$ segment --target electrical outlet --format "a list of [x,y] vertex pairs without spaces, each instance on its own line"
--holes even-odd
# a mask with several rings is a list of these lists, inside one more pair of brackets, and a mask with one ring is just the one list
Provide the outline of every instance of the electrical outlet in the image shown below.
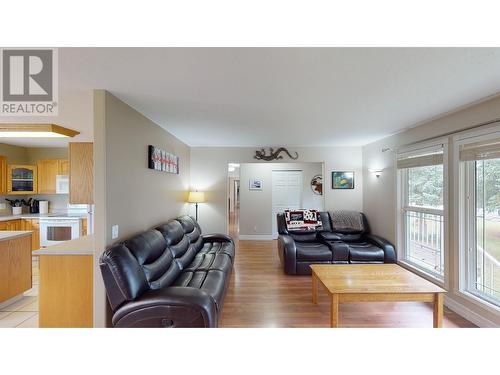
[[119,232],[119,226],[117,225],[113,225],[112,228],[112,239],[114,239],[118,238]]
[[7,206],[6,205],[5,203],[0,203],[0,210],[5,210]]

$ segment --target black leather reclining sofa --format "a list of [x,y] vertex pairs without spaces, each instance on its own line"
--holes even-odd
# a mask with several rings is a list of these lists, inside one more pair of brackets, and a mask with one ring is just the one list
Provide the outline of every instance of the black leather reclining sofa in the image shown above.
[[109,302],[113,312],[112,323],[114,327],[217,327],[223,301],[232,270],[235,254],[234,241],[229,237],[222,234],[202,235],[198,223],[190,216],[183,216],[140,234],[107,250],[100,258],[100,266]]
[[333,228],[329,212],[319,212],[323,226],[315,230],[306,231],[300,230],[287,230],[285,215],[281,213],[277,214],[278,235],[278,250],[280,259],[286,274],[295,275],[311,275],[310,264],[371,263],[396,263],[396,253],[393,245],[381,237],[371,234],[367,220],[364,214],[360,213],[362,217],[362,230],[339,229]]

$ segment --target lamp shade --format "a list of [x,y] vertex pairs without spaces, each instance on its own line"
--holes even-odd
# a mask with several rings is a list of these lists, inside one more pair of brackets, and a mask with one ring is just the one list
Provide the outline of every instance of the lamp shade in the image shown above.
[[191,191],[188,195],[188,199],[187,202],[190,203],[201,203],[205,202],[205,197],[204,192]]

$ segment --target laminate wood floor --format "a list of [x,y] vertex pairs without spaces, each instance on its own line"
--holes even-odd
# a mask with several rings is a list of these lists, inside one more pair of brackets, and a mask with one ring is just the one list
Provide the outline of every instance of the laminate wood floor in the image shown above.
[[[320,288],[317,306],[311,302],[311,276],[289,276],[284,274],[280,264],[277,252],[277,241],[237,241],[237,232],[233,225],[231,232],[236,241],[236,259],[218,327],[329,327],[329,316],[330,306],[326,292]],[[372,303],[340,303],[339,327],[432,327],[432,308],[430,304],[409,302],[385,303],[376,302]],[[475,327],[474,325],[449,309],[444,308],[443,327]]]

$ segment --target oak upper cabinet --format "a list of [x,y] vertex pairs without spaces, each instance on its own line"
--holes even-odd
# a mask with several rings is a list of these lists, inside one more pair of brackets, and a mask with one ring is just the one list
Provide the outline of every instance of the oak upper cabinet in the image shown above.
[[38,175],[38,194],[56,194],[57,192],[56,181],[57,183],[57,175],[69,175],[69,161],[64,159],[43,159],[37,161]]
[[33,165],[7,165],[7,194],[19,194],[17,195],[35,194],[38,192],[37,181],[37,167]]
[[93,164],[93,143],[89,142],[69,142],[69,157],[70,163],[69,167],[70,185],[70,193],[69,202],[72,204],[93,204],[93,179],[94,175]]
[[38,194],[56,194],[56,179],[59,169],[59,161],[56,159],[45,159],[43,160],[38,160],[37,164],[38,172]]
[[69,173],[70,165],[69,160],[63,159],[59,159],[58,162],[58,174],[61,175],[69,175]]

